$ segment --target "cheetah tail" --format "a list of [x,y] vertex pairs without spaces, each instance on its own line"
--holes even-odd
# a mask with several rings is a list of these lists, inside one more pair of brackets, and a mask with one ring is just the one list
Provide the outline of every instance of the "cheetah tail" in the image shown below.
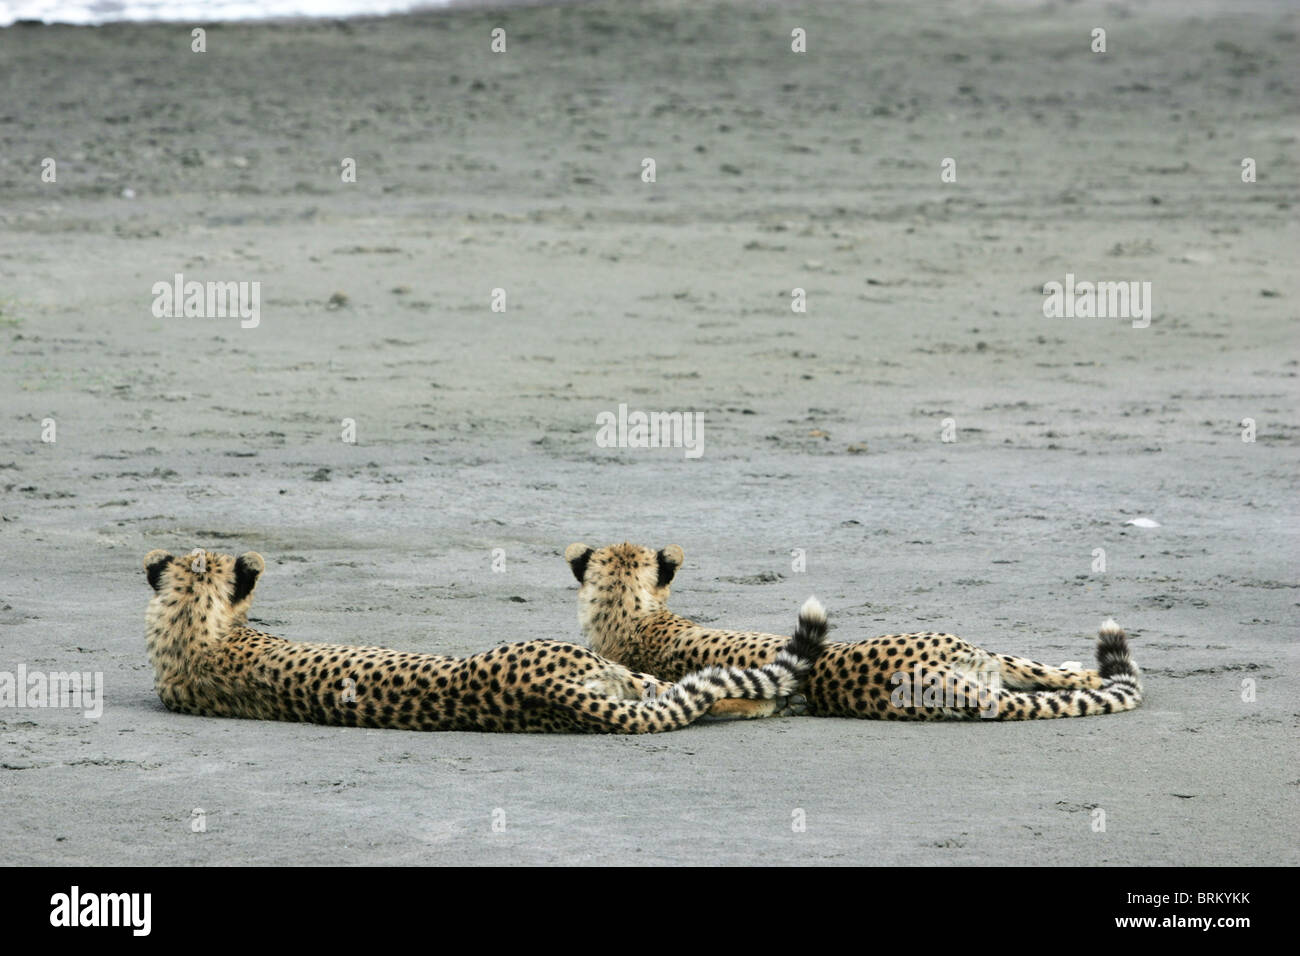
[[758,668],[710,667],[686,675],[666,692],[664,699],[682,703],[689,701],[688,710],[707,709],[717,698],[772,699],[797,693],[802,681],[823,651],[827,628],[826,612],[815,597],[810,597],[801,608],[795,633],[770,663]]
[[827,628],[827,618],[824,608],[815,597],[810,597],[801,608],[795,633],[769,664],[757,668],[713,667],[686,675],[674,688],[686,693],[695,693],[701,690],[724,697],[752,699],[771,699],[797,693],[801,683],[823,651]]
[[814,596],[810,596],[803,605],[799,613],[797,625],[793,636],[777,655],[775,663],[789,669],[799,678],[805,677],[824,649],[828,626],[827,617],[824,607]]
[[1115,713],[1135,709],[1141,705],[1143,695],[1139,669],[1131,657],[1125,632],[1112,620],[1107,620],[1100,628],[1096,653],[1101,684],[1099,688],[1068,688],[1028,692],[1000,691],[996,696],[992,714],[982,712],[981,716],[996,716],[1000,719],[1029,719],[1084,716]]
[[[1106,620],[1099,631],[1096,653],[1100,687],[1064,687],[1033,691],[998,690],[994,695],[981,701],[980,717],[995,717],[1002,720],[1015,720],[1085,716],[1116,713],[1135,709],[1142,704],[1143,694],[1140,671],[1131,656],[1125,632],[1112,620]],[[979,688],[966,693],[980,693]]]
[[809,598],[801,610],[795,634],[783,647],[772,662],[759,668],[711,667],[687,674],[657,698],[639,701],[588,700],[572,706],[608,731],[620,733],[655,733],[686,726],[705,714],[714,703],[724,698],[769,700],[794,694],[823,650],[827,627],[825,611],[815,598]]
[[1129,685],[1139,696],[1142,690],[1140,670],[1132,659],[1126,634],[1113,619],[1108,619],[1102,625],[1099,632],[1096,651],[1099,673],[1103,681],[1114,682]]

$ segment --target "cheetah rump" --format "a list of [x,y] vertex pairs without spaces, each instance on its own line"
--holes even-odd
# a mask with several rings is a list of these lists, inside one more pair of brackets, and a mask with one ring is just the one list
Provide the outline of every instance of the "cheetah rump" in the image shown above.
[[651,733],[681,728],[706,715],[735,718],[768,716],[782,712],[824,645],[825,619],[811,620],[763,666],[748,670],[708,667],[673,684],[634,672],[574,643],[541,639],[506,645],[466,658],[401,652],[384,648],[287,641],[247,625],[254,590],[266,563],[255,551],[237,557],[197,550],[180,558],[160,549],[145,556],[146,577],[154,591],[146,614],[148,651],[160,700],[171,710],[189,714],[431,731],[440,730],[609,733]]

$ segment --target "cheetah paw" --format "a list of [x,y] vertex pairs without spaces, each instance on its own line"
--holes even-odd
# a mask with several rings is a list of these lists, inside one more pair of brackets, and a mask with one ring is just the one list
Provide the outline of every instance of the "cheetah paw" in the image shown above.
[[1080,671],[1084,670],[1084,665],[1078,661],[1065,661],[1059,667],[1064,670]]
[[808,703],[806,697],[801,694],[795,694],[788,697],[776,699],[777,707],[773,716],[805,716],[808,711]]

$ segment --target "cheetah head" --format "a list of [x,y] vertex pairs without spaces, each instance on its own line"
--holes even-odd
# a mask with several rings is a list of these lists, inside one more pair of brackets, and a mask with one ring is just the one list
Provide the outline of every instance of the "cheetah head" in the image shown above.
[[144,565],[148,581],[155,592],[154,602],[174,607],[191,605],[216,612],[213,617],[224,617],[232,623],[245,623],[255,587],[266,563],[260,554],[250,551],[238,557],[197,549],[187,554],[176,556],[162,549],[155,549],[144,558]]
[[572,544],[565,550],[565,558],[579,584],[579,619],[585,633],[599,654],[599,636],[619,619],[637,616],[666,608],[673,577],[685,558],[680,546],[671,545],[657,551],[627,542],[598,549],[579,543]]

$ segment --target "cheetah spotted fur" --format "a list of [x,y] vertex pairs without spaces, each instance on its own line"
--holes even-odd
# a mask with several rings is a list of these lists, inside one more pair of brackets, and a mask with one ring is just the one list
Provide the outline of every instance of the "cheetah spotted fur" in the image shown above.
[[[1126,634],[1111,620],[1100,629],[1096,650],[1098,670],[1049,666],[1027,659],[992,653],[951,634],[928,632],[887,635],[857,642],[828,642],[806,681],[807,712],[811,715],[910,720],[993,718],[1007,720],[1085,716],[1135,709],[1143,699],[1140,672],[1130,656]],[[670,546],[657,551],[627,543],[596,549],[580,544],[569,545],[564,555],[579,583],[579,619],[585,638],[595,653],[669,680],[697,668],[711,666],[758,667],[771,660],[787,638],[767,634],[705,628],[671,612],[667,605],[672,579],[685,558],[680,547]]]
[[166,708],[186,714],[309,722],[335,725],[433,731],[443,730],[649,734],[681,728],[708,713],[723,717],[768,716],[778,712],[822,649],[826,620],[804,629],[756,669],[706,668],[670,684],[628,669],[573,643],[540,639],[506,645],[465,658],[403,652],[382,648],[288,641],[249,627],[247,619],[254,589],[266,563],[255,551],[238,557],[197,550],[181,557],[155,549],[144,560],[148,581],[154,591],[147,612],[147,642],[157,692]]

